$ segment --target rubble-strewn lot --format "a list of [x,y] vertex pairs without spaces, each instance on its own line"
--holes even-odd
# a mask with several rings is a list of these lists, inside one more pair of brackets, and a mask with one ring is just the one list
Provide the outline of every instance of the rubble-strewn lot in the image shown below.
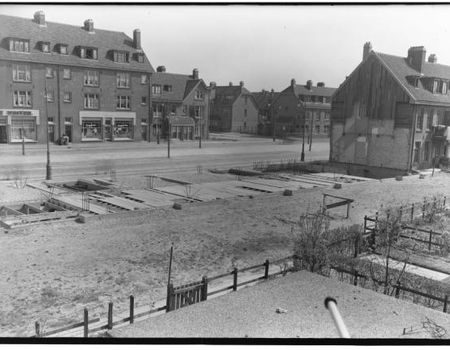
[[[0,230],[0,279],[2,283],[0,298],[0,336],[26,336],[34,334],[34,321],[39,320],[45,329],[81,321],[83,308],[87,306],[91,317],[106,312],[108,300],[114,301],[115,314],[128,309],[128,295],[133,294],[138,305],[148,305],[165,297],[170,247],[174,243],[174,257],[172,275],[175,284],[197,280],[203,275],[213,276],[230,270],[234,266],[243,267],[292,254],[291,239],[293,222],[303,213],[318,209],[322,201],[322,192],[355,199],[350,212],[350,219],[345,219],[345,207],[333,209],[330,213],[333,217],[332,227],[356,223],[362,225],[364,215],[372,214],[382,205],[397,205],[420,201],[423,197],[437,194],[450,195],[450,174],[437,172],[422,179],[417,176],[404,177],[402,181],[390,180],[344,183],[342,189],[322,188],[294,191],[293,196],[284,196],[280,193],[256,195],[252,198],[239,197],[183,206],[183,210],[155,209],[145,216],[90,222],[83,224],[70,221],[34,226],[8,231]],[[1,202],[39,199],[42,195],[36,190],[27,187],[23,189],[14,188],[9,181],[0,184]],[[170,174],[169,177],[198,183],[233,179],[233,175],[209,174],[205,170],[203,174]],[[119,179],[117,184],[128,187],[141,186],[145,180],[137,178]]]

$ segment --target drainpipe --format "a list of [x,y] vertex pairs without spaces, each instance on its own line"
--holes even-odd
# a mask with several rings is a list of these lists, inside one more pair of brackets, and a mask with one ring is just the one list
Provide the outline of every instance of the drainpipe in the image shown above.
[[413,109],[413,113],[412,124],[413,122],[412,129],[411,140],[410,151],[409,164],[408,169],[411,174],[412,171],[414,156],[414,143],[416,130],[417,118],[417,109],[418,111],[417,105],[414,105]]

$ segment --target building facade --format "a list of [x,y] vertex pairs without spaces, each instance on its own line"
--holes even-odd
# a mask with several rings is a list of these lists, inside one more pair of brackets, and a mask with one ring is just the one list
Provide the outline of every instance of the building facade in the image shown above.
[[244,86],[243,81],[236,87],[230,82],[228,86],[217,86],[212,82],[211,89],[212,96],[211,101],[210,126],[210,132],[232,132],[257,134],[258,130],[258,106],[252,94]]
[[167,138],[170,127],[170,137],[182,140],[191,140],[209,137],[209,114],[210,92],[203,80],[199,78],[199,73],[197,69],[194,69],[192,75],[188,75],[167,73],[165,66],[159,66],[156,73],[152,74],[152,136],[158,140],[160,137]]
[[426,49],[422,46],[410,48],[406,57],[402,57],[374,52],[370,43],[365,43],[363,53],[363,60],[337,90],[332,99],[330,154],[330,161],[345,164],[352,168],[354,173],[377,176],[381,173],[406,173],[415,168],[431,167],[435,158],[445,158],[450,155],[448,128],[450,124],[450,96],[448,92],[450,81],[450,66],[438,64],[436,55],[430,55],[426,62]]
[[45,21],[45,13],[37,11],[32,19],[0,15],[0,118],[0,143],[31,142],[44,143],[49,136],[50,142],[59,142],[63,135],[67,135],[70,142],[115,141],[148,141],[150,136],[150,116],[151,100],[150,79],[153,69],[141,47],[141,33],[137,28],[131,38],[122,33],[94,28],[94,22],[88,18],[81,27]]

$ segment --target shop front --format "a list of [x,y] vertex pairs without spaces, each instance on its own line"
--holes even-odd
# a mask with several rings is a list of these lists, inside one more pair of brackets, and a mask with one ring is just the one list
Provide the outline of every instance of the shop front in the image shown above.
[[39,123],[39,110],[28,110],[30,109],[22,110],[17,109],[12,110],[4,109],[0,109],[0,143],[9,143],[30,142],[38,142],[38,135],[37,130]]
[[133,141],[135,137],[134,135],[136,124],[136,116],[134,112],[102,112],[80,111],[80,121],[82,133],[81,134],[81,141]]
[[189,117],[181,116],[170,116],[167,118],[170,124],[170,130],[171,138],[175,139],[184,140],[194,140],[194,135],[195,123],[193,119]]

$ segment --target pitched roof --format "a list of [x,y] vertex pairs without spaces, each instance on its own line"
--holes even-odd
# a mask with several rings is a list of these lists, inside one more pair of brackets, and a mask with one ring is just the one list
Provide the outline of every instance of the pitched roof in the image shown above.
[[336,88],[326,87],[316,86],[312,86],[311,90],[306,87],[308,86],[304,85],[300,85],[296,84],[294,87],[290,86],[285,89],[280,93],[294,93],[298,96],[305,96],[303,95],[310,96],[314,96],[331,97],[332,95],[336,90]]
[[233,105],[236,100],[243,94],[248,95],[252,95],[249,90],[244,87],[239,86],[215,86],[215,103],[222,105]]
[[[429,90],[424,87],[423,80],[422,78],[440,78],[450,80],[450,66],[435,63],[423,62],[422,72],[419,72],[407,63],[407,58],[371,51],[387,68],[395,77],[403,87],[416,102],[446,104],[450,104],[450,94],[434,94]],[[416,89],[407,79],[408,76],[420,76],[419,84]]]
[[268,104],[272,101],[272,102],[276,100],[280,94],[279,92],[274,92],[272,98],[271,97],[271,92],[265,91],[261,91],[263,92],[253,92],[252,95],[254,98],[257,104],[260,109],[269,108]]
[[[129,71],[138,71],[155,72],[144,53],[144,63],[139,63],[132,55],[136,53],[143,53],[143,51],[136,49],[132,39],[124,33],[94,28],[94,33],[90,33],[81,26],[76,26],[46,21],[46,26],[41,26],[32,19],[4,15],[0,15],[0,59],[34,62],[51,63],[72,66],[79,66],[97,68],[123,69]],[[30,40],[30,53],[9,52],[8,37]],[[98,60],[91,60],[80,58],[76,51],[79,45],[98,48]],[[131,56],[130,63],[117,63],[112,60],[112,50],[128,51]],[[54,48],[58,44],[68,44],[68,55],[59,54]],[[46,53],[41,51],[39,45],[40,41],[50,42],[52,52]]]
[[[192,76],[188,75],[170,73],[162,72],[157,72],[152,75],[152,85],[162,85],[161,94],[153,94],[152,97],[153,101],[162,100],[182,102],[199,84],[204,84],[203,79],[192,79]],[[170,85],[172,88],[172,92],[164,91],[164,85]]]

